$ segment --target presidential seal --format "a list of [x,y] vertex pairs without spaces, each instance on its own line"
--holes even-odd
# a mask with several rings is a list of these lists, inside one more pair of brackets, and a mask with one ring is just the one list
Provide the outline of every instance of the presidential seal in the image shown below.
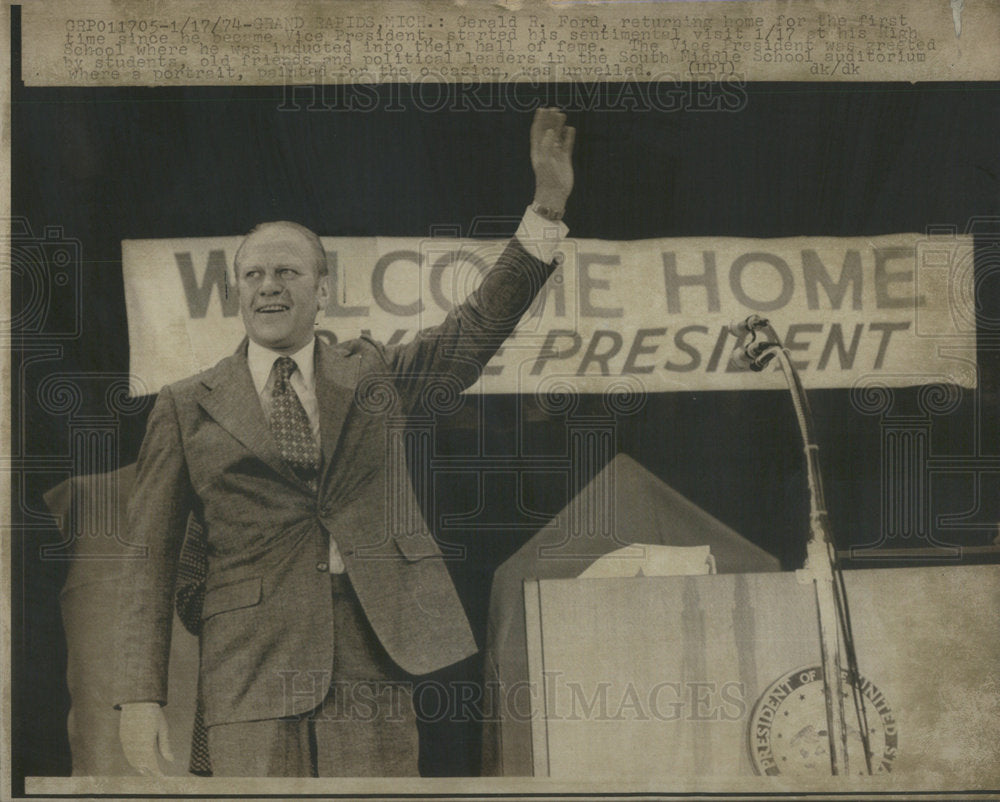
[[[758,699],[751,713],[748,732],[750,757],[756,772],[762,775],[830,775],[829,743],[823,689],[821,666],[810,666],[791,671],[771,684]],[[859,677],[859,687],[865,704],[872,773],[880,774],[889,772],[898,750],[898,731],[895,717],[881,690],[864,677]],[[864,758],[863,743],[847,674],[843,671],[845,715],[848,730],[847,743],[850,774],[866,775],[868,771]]]

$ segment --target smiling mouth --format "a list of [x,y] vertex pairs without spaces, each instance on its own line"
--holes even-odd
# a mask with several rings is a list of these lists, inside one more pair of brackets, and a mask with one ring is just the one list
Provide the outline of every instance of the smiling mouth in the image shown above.
[[288,311],[289,307],[287,305],[279,304],[269,304],[257,308],[255,311],[259,313],[263,313],[267,314],[278,313]]

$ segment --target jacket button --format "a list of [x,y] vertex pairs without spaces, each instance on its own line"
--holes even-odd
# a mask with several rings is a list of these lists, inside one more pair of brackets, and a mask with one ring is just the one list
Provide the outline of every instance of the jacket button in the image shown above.
[[325,572],[329,570],[329,565],[325,562],[317,562],[316,567],[317,571],[321,572]]

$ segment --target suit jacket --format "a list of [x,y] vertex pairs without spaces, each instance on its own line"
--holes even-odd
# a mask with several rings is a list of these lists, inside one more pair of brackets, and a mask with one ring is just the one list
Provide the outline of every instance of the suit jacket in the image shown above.
[[396,513],[417,508],[402,450],[391,435],[402,416],[428,411],[470,385],[519,320],[553,268],[529,255],[514,238],[467,301],[453,310],[442,325],[422,331],[409,345],[385,346],[366,337],[331,347],[316,340],[316,380],[323,460],[317,494],[283,462],[265,420],[246,362],[246,340],[235,353],[205,372],[163,388],[153,408],[138,459],[135,489],[129,507],[129,540],[146,545],[148,558],[129,561],[122,604],[117,701],[165,701],[173,587],[188,514],[193,513],[203,521],[207,566],[202,614],[200,684],[206,725],[296,715],[315,707],[328,687],[333,658],[333,625],[328,566],[328,540],[335,537],[352,583],[373,630],[392,659],[406,672],[421,675],[465,658],[477,650],[471,630],[437,544],[421,518]]

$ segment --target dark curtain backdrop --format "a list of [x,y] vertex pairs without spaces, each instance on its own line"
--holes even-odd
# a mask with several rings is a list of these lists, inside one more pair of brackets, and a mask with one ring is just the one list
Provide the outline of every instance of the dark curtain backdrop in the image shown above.
[[[44,378],[58,372],[91,374],[81,385],[84,405],[102,406],[106,387],[129,370],[120,257],[121,239],[241,234],[262,219],[293,218],[325,235],[419,236],[448,223],[467,231],[478,216],[519,217],[532,194],[527,111],[422,111],[405,87],[386,88],[398,110],[354,111],[318,108],[300,93],[295,111],[281,88],[125,89],[26,89],[20,81],[15,34],[12,117],[13,209],[39,240],[78,239],[82,256],[81,284],[51,299],[52,320],[75,316],[73,297],[82,298],[81,332],[40,360],[33,339],[15,342],[13,603],[14,777],[67,773],[65,655],[57,600],[67,563],[41,557],[40,547],[60,540],[45,518],[41,494],[66,476],[53,466],[68,453],[68,418],[44,409],[37,398]],[[566,217],[574,236],[614,239],[680,236],[852,236],[924,231],[931,223],[956,225],[998,214],[998,98],[995,84],[758,84],[746,85],[746,105],[740,112],[588,110],[564,95],[577,133],[576,186]],[[790,406],[782,392],[680,393],[650,395],[640,413],[618,420],[618,448],[728,525],[794,567],[801,558],[807,512],[804,473]],[[550,477],[497,476],[487,480],[485,506],[474,520],[447,526],[442,516],[476,509],[476,482],[457,478],[435,487],[435,526],[475,555],[452,569],[481,643],[492,571],[567,502],[566,482]],[[852,410],[846,389],[811,393],[833,528],[841,547],[868,541],[880,528],[880,420]],[[440,423],[437,448],[453,453],[474,453],[480,412],[486,420],[485,447],[498,456],[513,450],[517,434],[510,422],[520,404],[528,440],[537,453],[562,453],[566,422],[515,396],[470,399],[456,416]],[[985,346],[994,328],[981,323],[980,390],[964,393],[958,409],[933,419],[931,450],[960,455],[997,453],[998,352]],[[995,473],[980,480],[960,475],[932,487],[932,516],[972,510],[972,529],[937,531],[943,541],[987,545],[996,534],[998,483]],[[423,769],[436,774],[470,773],[478,770],[478,730],[474,724],[427,723]],[[116,420],[119,465],[135,461],[149,404]],[[996,321],[1000,283],[991,237],[983,236],[979,301]],[[473,659],[447,676],[475,680],[481,667]],[[14,274],[14,310],[30,290]],[[558,99],[558,87],[537,87],[521,93]],[[896,394],[902,409],[915,403],[915,390]],[[622,87],[609,84],[604,97],[615,97]],[[479,523],[498,524],[484,535]]]

